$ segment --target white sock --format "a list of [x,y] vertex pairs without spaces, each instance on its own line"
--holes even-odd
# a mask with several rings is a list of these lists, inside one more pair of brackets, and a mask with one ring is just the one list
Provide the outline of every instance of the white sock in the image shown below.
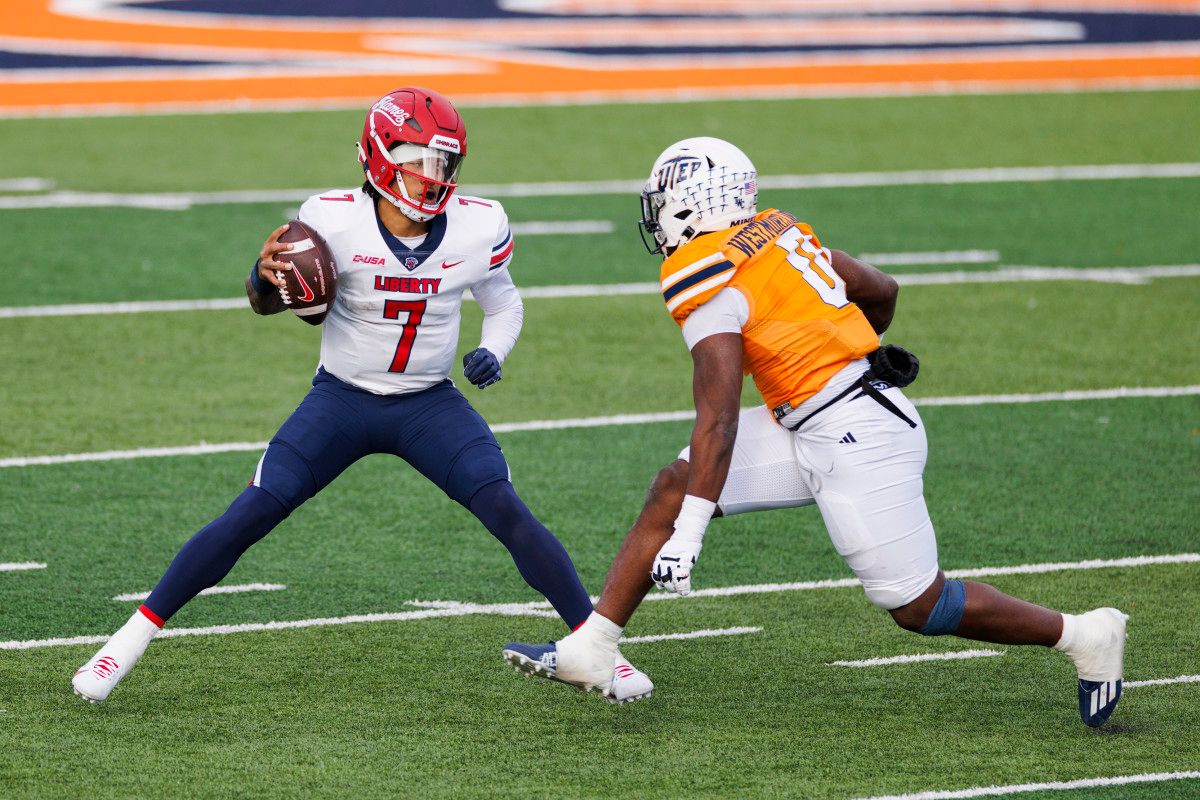
[[1080,617],[1077,615],[1062,613],[1063,625],[1063,629],[1062,634],[1058,642],[1054,645],[1054,649],[1070,654],[1078,644],[1078,639],[1080,631]]
[[606,649],[610,648],[615,650],[623,632],[623,628],[597,612],[593,610],[585,622],[571,635],[576,637],[592,641]]
[[149,643],[161,629],[139,610],[134,612],[131,618],[109,639],[109,647],[118,648],[138,654],[145,650]]

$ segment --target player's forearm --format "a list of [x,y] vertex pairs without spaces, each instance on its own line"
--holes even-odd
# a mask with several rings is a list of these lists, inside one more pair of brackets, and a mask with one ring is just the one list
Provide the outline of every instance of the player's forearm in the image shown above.
[[738,424],[738,409],[698,416],[691,441],[688,478],[686,494],[715,502],[718,498],[728,475]]
[[830,254],[835,271],[845,281],[847,298],[858,306],[876,333],[881,334],[889,327],[894,315],[898,293],[898,284],[892,277],[870,265],[839,250],[832,250]]
[[483,317],[480,347],[490,350],[502,363],[514,347],[522,328],[524,315],[523,302],[507,270],[502,270],[471,287],[472,295],[483,311]]
[[494,353],[501,362],[505,360],[517,342],[523,325],[523,304],[519,298],[515,302],[496,310],[485,312],[482,324],[480,346]]
[[251,278],[247,277],[245,281],[245,287],[250,306],[255,313],[261,315],[269,315],[279,313],[286,309],[279,292],[272,287],[272,291],[266,292],[259,292],[254,286]]
[[888,328],[894,316],[896,305],[896,296],[892,295],[891,299],[870,303],[849,298],[856,304],[876,333],[882,335]]

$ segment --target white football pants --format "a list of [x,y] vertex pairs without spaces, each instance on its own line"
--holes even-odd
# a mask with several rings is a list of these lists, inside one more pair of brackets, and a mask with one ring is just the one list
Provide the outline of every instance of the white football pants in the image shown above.
[[[898,388],[889,388],[883,393],[918,426],[914,429],[868,396],[841,401],[812,418],[797,433],[779,426],[765,406],[742,410],[729,475],[717,504],[725,516],[753,511],[818,504],[834,547],[862,583],[871,603],[890,610],[913,601],[934,581],[938,570],[935,535],[923,497],[923,471],[927,454],[927,438],[917,410]],[[679,457],[687,461],[690,452],[686,448]]]

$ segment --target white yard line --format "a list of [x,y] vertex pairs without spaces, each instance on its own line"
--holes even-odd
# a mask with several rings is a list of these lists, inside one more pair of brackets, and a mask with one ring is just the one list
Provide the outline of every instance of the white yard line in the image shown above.
[[[409,602],[419,610],[275,622],[222,625],[196,628],[165,628],[158,637],[218,635],[364,623],[409,621],[434,618],[467,616],[473,614],[515,616],[555,617],[547,602],[481,604],[456,601],[420,600]],[[1056,571],[1087,570],[1109,567],[1143,566],[1200,562],[1200,552],[1176,555],[1142,556],[1102,561],[1098,560],[985,568],[965,571],[975,575],[1033,573]],[[722,597],[740,595],[857,586],[857,579],[780,584],[767,584],[727,587],[693,592],[689,597]],[[0,650],[22,650],[107,642],[107,636],[78,636],[35,640],[0,641]],[[648,594],[647,600],[676,599],[678,595]],[[948,570],[947,575],[960,574]]]
[[236,442],[232,443],[205,444],[175,447],[143,448],[128,450],[11,458],[0,460],[0,468],[98,461],[124,460],[137,458],[211,454],[245,451],[260,451],[266,448],[266,442]]
[[166,312],[198,311],[203,310],[228,310],[249,308],[246,297],[203,300],[149,301],[132,301],[105,303],[50,305],[0,308],[0,319],[9,318],[74,316]]
[[[264,591],[277,591],[286,590],[288,586],[281,584],[255,583],[236,585],[219,585],[202,590],[198,595],[203,596]],[[122,594],[110,598],[120,602],[145,600],[149,597],[150,592]]]
[[1009,575],[1020,575],[1038,574],[1068,570],[1088,570],[1118,567],[1123,568],[1167,564],[1195,563],[1200,562],[1200,553],[1186,553],[1174,555],[1148,556],[1138,556],[1115,559],[1098,559],[1070,562],[1030,564],[1002,567],[991,567],[950,570],[945,571],[946,576],[953,579],[980,577],[995,577]]
[[[1200,264],[1129,267],[1100,267],[1092,268],[1029,266],[1007,266],[991,270],[957,271],[894,275],[895,280],[903,286],[1070,281],[1130,284],[1144,284],[1153,279],[1200,276]],[[133,301],[103,303],[0,307],[0,318],[47,317],[245,309],[248,303],[244,297],[214,299]],[[525,299],[558,299],[660,294],[661,287],[652,281],[631,283],[562,285],[522,288],[519,293]],[[896,253],[896,257],[911,255]],[[911,254],[924,257],[931,254]],[[910,263],[929,263],[924,260]],[[585,220],[579,224],[593,224]]]
[[535,235],[578,235],[609,234],[614,232],[615,226],[611,220],[566,220],[568,221],[524,222],[517,222],[511,223],[510,228],[513,235],[517,237]]
[[1123,685],[1125,689],[1149,686],[1155,686],[1188,683],[1200,683],[1200,675],[1185,675],[1173,678],[1155,679],[1136,681],[1125,681]]
[[[944,571],[948,578],[978,577],[990,577],[1019,574],[1038,574],[1050,572],[1088,570],[1109,568],[1136,567],[1165,564],[1200,563],[1200,553],[1185,553],[1169,555],[1138,556],[1115,559],[1100,559],[1072,562],[1062,562],[950,570]],[[722,597],[739,595],[814,590],[860,586],[857,577],[829,580],[733,586],[694,590],[685,598],[665,592],[653,593],[646,596],[645,601],[681,600],[690,598]]]
[[9,563],[0,563],[0,572],[17,571],[25,571],[30,570],[45,569],[48,564],[36,562],[11,562]]
[[908,252],[886,253],[862,253],[857,257],[877,267],[909,265],[986,263],[998,262],[1000,258],[999,252],[994,250],[967,250],[959,251]]
[[[761,176],[758,180],[759,189],[828,189],[865,187],[1105,180],[1168,179],[1200,177],[1200,163],[1173,163],[1169,164],[1127,164],[984,168],[879,172],[800,174]],[[33,197],[0,197],[0,210],[93,207],[126,207],[161,210],[184,210],[196,205],[249,203],[300,202],[330,188],[311,189],[247,190],[203,192],[149,193],[95,193],[71,191],[57,191]],[[512,197],[584,196],[640,193],[645,180],[617,180],[476,184],[462,187],[463,194],[497,198]]]
[[[918,398],[913,400],[915,405],[923,407],[946,406],[964,406],[1114,399],[1190,396],[1200,394],[1200,385],[1175,387],[1121,387],[1097,390],[1083,390],[1030,394],[985,395]],[[50,455],[0,458],[0,469],[7,468],[87,462],[113,461],[155,457],[218,454],[231,452],[260,451],[266,448],[267,441],[218,443]],[[601,427],[691,420],[694,416],[694,411],[672,411],[637,414],[631,414],[494,424],[490,427],[496,433],[504,433]]]
[[888,665],[933,661],[960,660],[987,657],[1002,656],[1005,652],[987,649],[970,650],[939,653],[905,655],[849,661],[838,661],[830,662],[830,666],[839,666],[861,668]]
[[1111,267],[1091,268],[1028,266],[1003,266],[993,270],[958,271],[937,273],[924,273],[893,275],[898,284],[905,286],[1064,281],[1073,281],[1135,285],[1144,284],[1156,278],[1192,277],[1200,275],[1200,264],[1184,265],[1158,265],[1135,267]]
[[1044,782],[1012,785],[979,787],[956,790],[933,790],[895,795],[864,797],[856,800],[965,800],[969,798],[999,796],[1033,792],[1082,789],[1168,781],[1200,779],[1200,771],[1179,771],[1081,779],[1077,780]]

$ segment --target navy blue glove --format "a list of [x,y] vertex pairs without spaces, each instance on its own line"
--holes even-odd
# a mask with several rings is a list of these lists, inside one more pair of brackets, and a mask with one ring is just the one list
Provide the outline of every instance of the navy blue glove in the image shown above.
[[485,388],[501,380],[501,366],[498,358],[491,352],[484,348],[478,348],[464,356],[463,362],[464,370],[464,376],[473,384],[481,389]]

